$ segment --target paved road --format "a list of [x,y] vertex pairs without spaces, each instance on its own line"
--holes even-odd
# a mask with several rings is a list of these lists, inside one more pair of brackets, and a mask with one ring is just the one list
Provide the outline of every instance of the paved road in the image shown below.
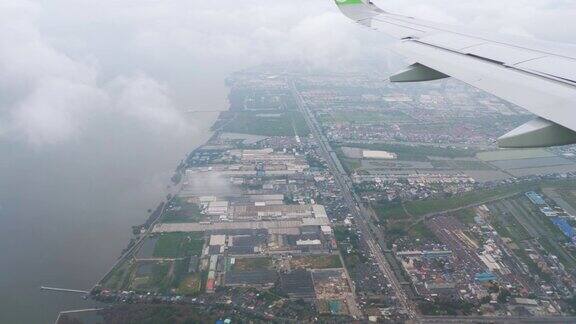
[[360,205],[360,201],[353,189],[351,179],[346,173],[335,153],[322,131],[320,126],[308,107],[304,102],[293,81],[290,81],[291,88],[297,104],[298,108],[303,115],[308,125],[313,136],[317,141],[321,149],[321,153],[327,162],[330,169],[334,176],[335,180],[342,192],[344,200],[349,207],[358,228],[362,233],[361,237],[365,242],[369,248],[370,255],[374,258],[383,274],[385,275],[390,283],[401,306],[406,312],[409,318],[413,319],[417,317],[415,306],[408,298],[393,272],[383,253],[382,246],[380,246],[372,231],[375,227],[372,223],[371,214]]

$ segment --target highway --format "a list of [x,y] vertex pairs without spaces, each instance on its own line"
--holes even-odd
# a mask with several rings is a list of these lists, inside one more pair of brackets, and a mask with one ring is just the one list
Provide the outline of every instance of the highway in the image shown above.
[[[363,239],[369,248],[369,252],[376,262],[381,271],[391,284],[395,294],[401,306],[410,319],[415,319],[418,315],[415,306],[408,298],[405,292],[393,272],[383,253],[383,248],[375,237],[372,229],[376,228],[375,232],[380,232],[372,222],[371,214],[361,206],[360,201],[353,190],[352,181],[342,166],[336,154],[329,143],[315,117],[303,100],[296,87],[293,81],[290,81],[290,85],[299,110],[303,115],[313,136],[317,141],[321,150],[321,153],[327,162],[336,182],[341,190],[345,201],[348,206],[358,228],[361,232],[361,239]],[[378,233],[379,237],[382,243],[382,234]]]

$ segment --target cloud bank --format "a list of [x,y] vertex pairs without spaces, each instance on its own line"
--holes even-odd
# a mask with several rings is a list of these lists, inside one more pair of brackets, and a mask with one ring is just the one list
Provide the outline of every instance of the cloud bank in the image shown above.
[[[53,145],[82,138],[84,131],[97,116],[123,120],[127,126],[136,124],[159,133],[181,134],[190,130],[191,125],[183,118],[182,109],[193,106],[198,96],[207,95],[205,89],[213,84],[221,84],[224,76],[232,71],[255,64],[285,61],[301,61],[313,66],[335,68],[357,64],[367,58],[385,59],[390,56],[381,35],[355,26],[340,15],[331,0],[304,0],[282,1],[249,0],[229,2],[169,0],[125,0],[121,1],[91,0],[52,0],[48,1],[8,0],[0,3],[0,140],[18,141],[37,146]],[[574,1],[548,0],[486,1],[416,0],[383,0],[377,2],[381,7],[421,18],[547,40],[576,42],[576,26],[570,21],[576,14]]]

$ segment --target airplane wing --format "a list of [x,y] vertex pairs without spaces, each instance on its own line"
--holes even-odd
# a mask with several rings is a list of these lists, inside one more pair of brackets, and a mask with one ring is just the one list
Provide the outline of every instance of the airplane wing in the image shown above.
[[449,77],[453,77],[526,109],[539,117],[519,127],[499,138],[498,145],[505,148],[541,147],[571,144],[576,143],[576,47],[565,45],[507,38],[465,30],[464,28],[443,25],[387,12],[377,7],[370,0],[334,0],[339,8],[347,17],[366,27],[383,32],[397,39],[393,49],[415,62],[404,70],[390,77],[391,82],[413,82],[434,80]]

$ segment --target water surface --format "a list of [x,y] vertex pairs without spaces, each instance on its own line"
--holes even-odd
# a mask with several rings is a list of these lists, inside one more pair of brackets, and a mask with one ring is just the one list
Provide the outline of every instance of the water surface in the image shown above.
[[163,197],[172,171],[185,154],[208,138],[210,126],[217,114],[187,114],[192,131],[182,134],[159,133],[141,125],[128,124],[124,121],[105,116],[97,117],[79,138],[66,143],[43,147],[37,147],[8,139],[0,140],[0,288],[0,323],[53,323],[59,310],[90,306],[77,295],[38,291],[41,285],[80,289],[89,289],[104,273],[119,255],[129,239],[132,225],[142,223],[147,217],[147,209],[154,208]]

